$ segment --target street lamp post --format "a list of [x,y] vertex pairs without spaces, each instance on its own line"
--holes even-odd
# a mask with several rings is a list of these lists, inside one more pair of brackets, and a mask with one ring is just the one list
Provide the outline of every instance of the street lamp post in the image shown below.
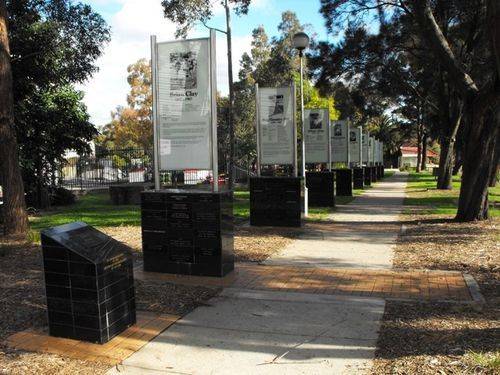
[[304,216],[307,217],[308,215],[308,191],[306,183],[306,171],[305,148],[305,124],[304,105],[303,82],[303,51],[308,47],[309,43],[309,37],[306,33],[302,32],[297,32],[293,37],[293,46],[299,51],[300,63],[300,88],[301,110],[301,118],[302,140],[302,172],[304,192]]

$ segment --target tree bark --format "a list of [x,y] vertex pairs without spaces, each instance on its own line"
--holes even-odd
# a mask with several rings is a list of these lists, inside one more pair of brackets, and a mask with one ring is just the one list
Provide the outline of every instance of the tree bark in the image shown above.
[[495,62],[495,75],[492,81],[483,88],[475,95],[470,95],[468,114],[468,126],[466,136],[462,182],[456,219],[462,221],[484,220],[488,218],[488,188],[493,170],[497,167],[499,162],[497,150],[499,140],[500,108],[500,6],[497,0],[487,0],[487,13],[485,29],[489,36]]
[[452,190],[453,162],[453,158],[457,133],[462,120],[462,105],[457,103],[457,107],[452,113],[453,119],[447,119],[448,123],[443,128],[444,135],[440,138],[441,147],[439,165],[439,173],[437,183],[437,189],[444,190]]
[[421,140],[421,126],[422,125],[418,124],[417,129],[417,155],[416,172],[418,173],[420,172],[421,162],[422,153]]
[[500,104],[500,95],[494,92],[490,92],[487,99],[484,95],[480,95],[470,104],[471,108],[467,111],[472,114],[468,122],[468,126],[466,134],[468,142],[465,145],[462,181],[459,199],[458,209],[456,219],[459,221],[467,221],[484,220],[488,218],[488,188],[493,167],[498,164],[498,160],[494,161],[496,144],[498,137],[498,107]]
[[460,148],[456,143],[455,146],[455,158],[452,172],[453,176],[457,176],[463,164],[462,152]]
[[13,88],[9,41],[8,34],[8,16],[5,0],[0,0],[0,167],[2,171],[3,183],[3,193],[4,199],[3,210],[4,230],[5,234],[25,234],[28,228],[28,223],[24,193],[24,187],[19,165],[18,146],[14,128],[13,97]]
[[421,166],[421,170],[425,171],[427,167],[427,148],[428,136],[427,132],[425,132],[423,133],[422,142],[422,155]]
[[437,183],[437,189],[444,190],[452,190],[452,179],[453,157],[453,153],[455,142],[454,138],[442,137],[440,142],[441,144],[439,164],[439,173]]

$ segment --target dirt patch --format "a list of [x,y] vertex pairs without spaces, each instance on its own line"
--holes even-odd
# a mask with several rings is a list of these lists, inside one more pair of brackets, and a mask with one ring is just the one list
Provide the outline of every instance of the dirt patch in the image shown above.
[[[414,304],[387,302],[376,353],[376,359],[372,370],[373,374],[499,374],[498,362],[500,357],[498,345],[500,326],[498,311],[492,308],[478,310],[470,306],[433,304]],[[496,368],[494,360],[495,355],[497,359]]]
[[[39,246],[17,241],[7,241],[4,237],[0,245],[0,374],[102,374],[110,367],[101,363],[81,361],[48,354],[30,353],[8,348],[5,344],[5,339],[12,334],[28,328],[46,330],[47,326],[45,294],[41,250]],[[171,314],[183,315],[218,293],[218,289],[190,286],[180,286],[164,282],[136,281],[136,298],[138,309]],[[135,238],[129,230],[123,230],[121,234]],[[140,258],[140,253],[136,252]]]

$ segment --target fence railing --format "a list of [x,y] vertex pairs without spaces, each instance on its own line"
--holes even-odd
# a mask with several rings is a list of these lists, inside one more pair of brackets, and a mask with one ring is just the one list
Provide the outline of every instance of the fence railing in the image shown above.
[[[57,177],[58,184],[70,189],[84,189],[104,187],[114,184],[127,183],[154,183],[153,158],[153,151],[146,149],[97,149],[95,155],[81,155],[70,157],[60,166]],[[198,185],[208,185],[213,182],[211,171],[205,170],[183,170],[181,171],[172,171],[162,174],[161,178],[162,184],[167,186]],[[249,166],[235,165],[234,170],[235,182],[246,183],[249,176],[256,175]],[[218,184],[223,184],[226,180],[220,175]],[[221,169],[221,175],[225,173]]]
[[152,151],[141,149],[132,149],[116,150],[104,149],[96,152],[96,155],[81,155],[67,158],[66,162],[60,166],[58,178],[59,184],[65,187],[73,189],[83,189],[95,187],[106,186],[112,184],[132,182],[153,182],[152,159]]

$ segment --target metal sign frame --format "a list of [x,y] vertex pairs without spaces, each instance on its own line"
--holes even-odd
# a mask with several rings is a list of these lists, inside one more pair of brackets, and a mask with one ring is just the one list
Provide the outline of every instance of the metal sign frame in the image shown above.
[[[208,38],[197,38],[184,40],[186,42],[206,40],[209,44],[209,67],[210,75],[209,79],[211,108],[210,131],[210,137],[209,142],[211,151],[210,154],[210,161],[213,179],[212,190],[218,192],[218,176],[217,121],[217,106],[216,95],[217,91],[216,68],[216,31],[210,28],[210,34]],[[160,139],[159,132],[158,104],[159,100],[158,93],[158,78],[158,45],[175,43],[179,43],[179,40],[162,42],[157,42],[155,34],[150,37],[151,53],[152,85],[152,113],[153,133],[154,163],[154,170],[155,190],[160,190],[161,186],[160,179],[160,169],[159,146]]]

